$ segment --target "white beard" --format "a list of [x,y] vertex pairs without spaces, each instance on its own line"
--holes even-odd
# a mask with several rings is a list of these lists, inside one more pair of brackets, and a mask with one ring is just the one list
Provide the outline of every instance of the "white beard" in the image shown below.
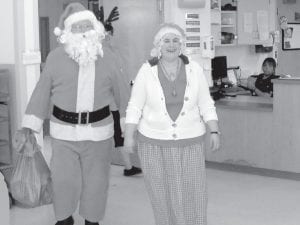
[[103,52],[100,35],[95,32],[97,31],[93,30],[91,30],[84,33],[78,33],[66,32],[61,36],[59,40],[64,46],[66,52],[69,56],[71,58],[75,61],[81,66],[85,66],[90,63],[96,61],[99,54],[102,58],[103,56]]

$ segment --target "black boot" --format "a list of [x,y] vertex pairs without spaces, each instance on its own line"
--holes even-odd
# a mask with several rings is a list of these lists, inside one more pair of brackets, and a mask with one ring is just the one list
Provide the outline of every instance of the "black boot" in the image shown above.
[[74,225],[74,221],[72,216],[69,217],[63,220],[57,222],[55,225]]
[[99,223],[97,222],[91,222],[87,220],[85,220],[85,225],[99,225]]
[[132,168],[130,169],[124,169],[124,176],[131,176],[142,173],[142,170],[140,168],[132,166]]

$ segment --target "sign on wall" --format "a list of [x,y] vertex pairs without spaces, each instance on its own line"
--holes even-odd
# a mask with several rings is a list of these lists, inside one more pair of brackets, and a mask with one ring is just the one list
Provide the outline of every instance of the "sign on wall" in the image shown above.
[[284,29],[282,29],[282,49],[285,50],[300,50],[300,23],[288,23],[286,28]]
[[186,13],[185,18],[185,29],[186,37],[185,50],[187,54],[199,54],[200,52],[200,17],[199,13]]

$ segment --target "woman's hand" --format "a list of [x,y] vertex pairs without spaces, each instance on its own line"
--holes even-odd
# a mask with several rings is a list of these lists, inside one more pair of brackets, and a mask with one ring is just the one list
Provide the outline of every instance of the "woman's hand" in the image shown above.
[[17,131],[14,136],[13,141],[13,146],[16,150],[17,152],[21,152],[20,151],[27,140],[28,140],[29,136],[34,132],[31,129],[27,128],[22,128],[21,130],[17,130]]
[[135,145],[136,147],[136,142],[134,138],[130,137],[125,137],[124,142],[123,150],[126,152],[131,153],[135,152],[134,151]]
[[134,124],[129,123],[125,124],[125,130],[124,134],[125,138],[124,139],[124,148],[123,146],[124,151],[125,151],[129,153],[133,153],[136,145],[136,136],[137,124]]
[[212,151],[216,151],[220,149],[220,135],[216,133],[212,133],[210,136],[210,147]]
[[206,122],[209,128],[210,132],[210,147],[212,151],[215,151],[219,149],[220,147],[220,134],[219,130],[218,121],[216,120],[210,120]]
[[252,90],[253,90],[257,87],[255,87],[256,78],[254,77],[250,77],[252,76],[248,77],[247,82],[247,87]]

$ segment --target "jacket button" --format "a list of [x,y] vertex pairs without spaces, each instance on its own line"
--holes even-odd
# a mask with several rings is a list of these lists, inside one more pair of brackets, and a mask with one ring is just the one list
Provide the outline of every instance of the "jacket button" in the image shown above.
[[175,134],[172,135],[173,138],[177,138],[177,135]]
[[178,124],[174,123],[173,122],[172,127],[177,127],[177,125]]
[[183,112],[182,111],[181,116],[184,116],[185,114],[185,112]]
[[189,97],[185,97],[184,100],[187,101],[189,100]]

